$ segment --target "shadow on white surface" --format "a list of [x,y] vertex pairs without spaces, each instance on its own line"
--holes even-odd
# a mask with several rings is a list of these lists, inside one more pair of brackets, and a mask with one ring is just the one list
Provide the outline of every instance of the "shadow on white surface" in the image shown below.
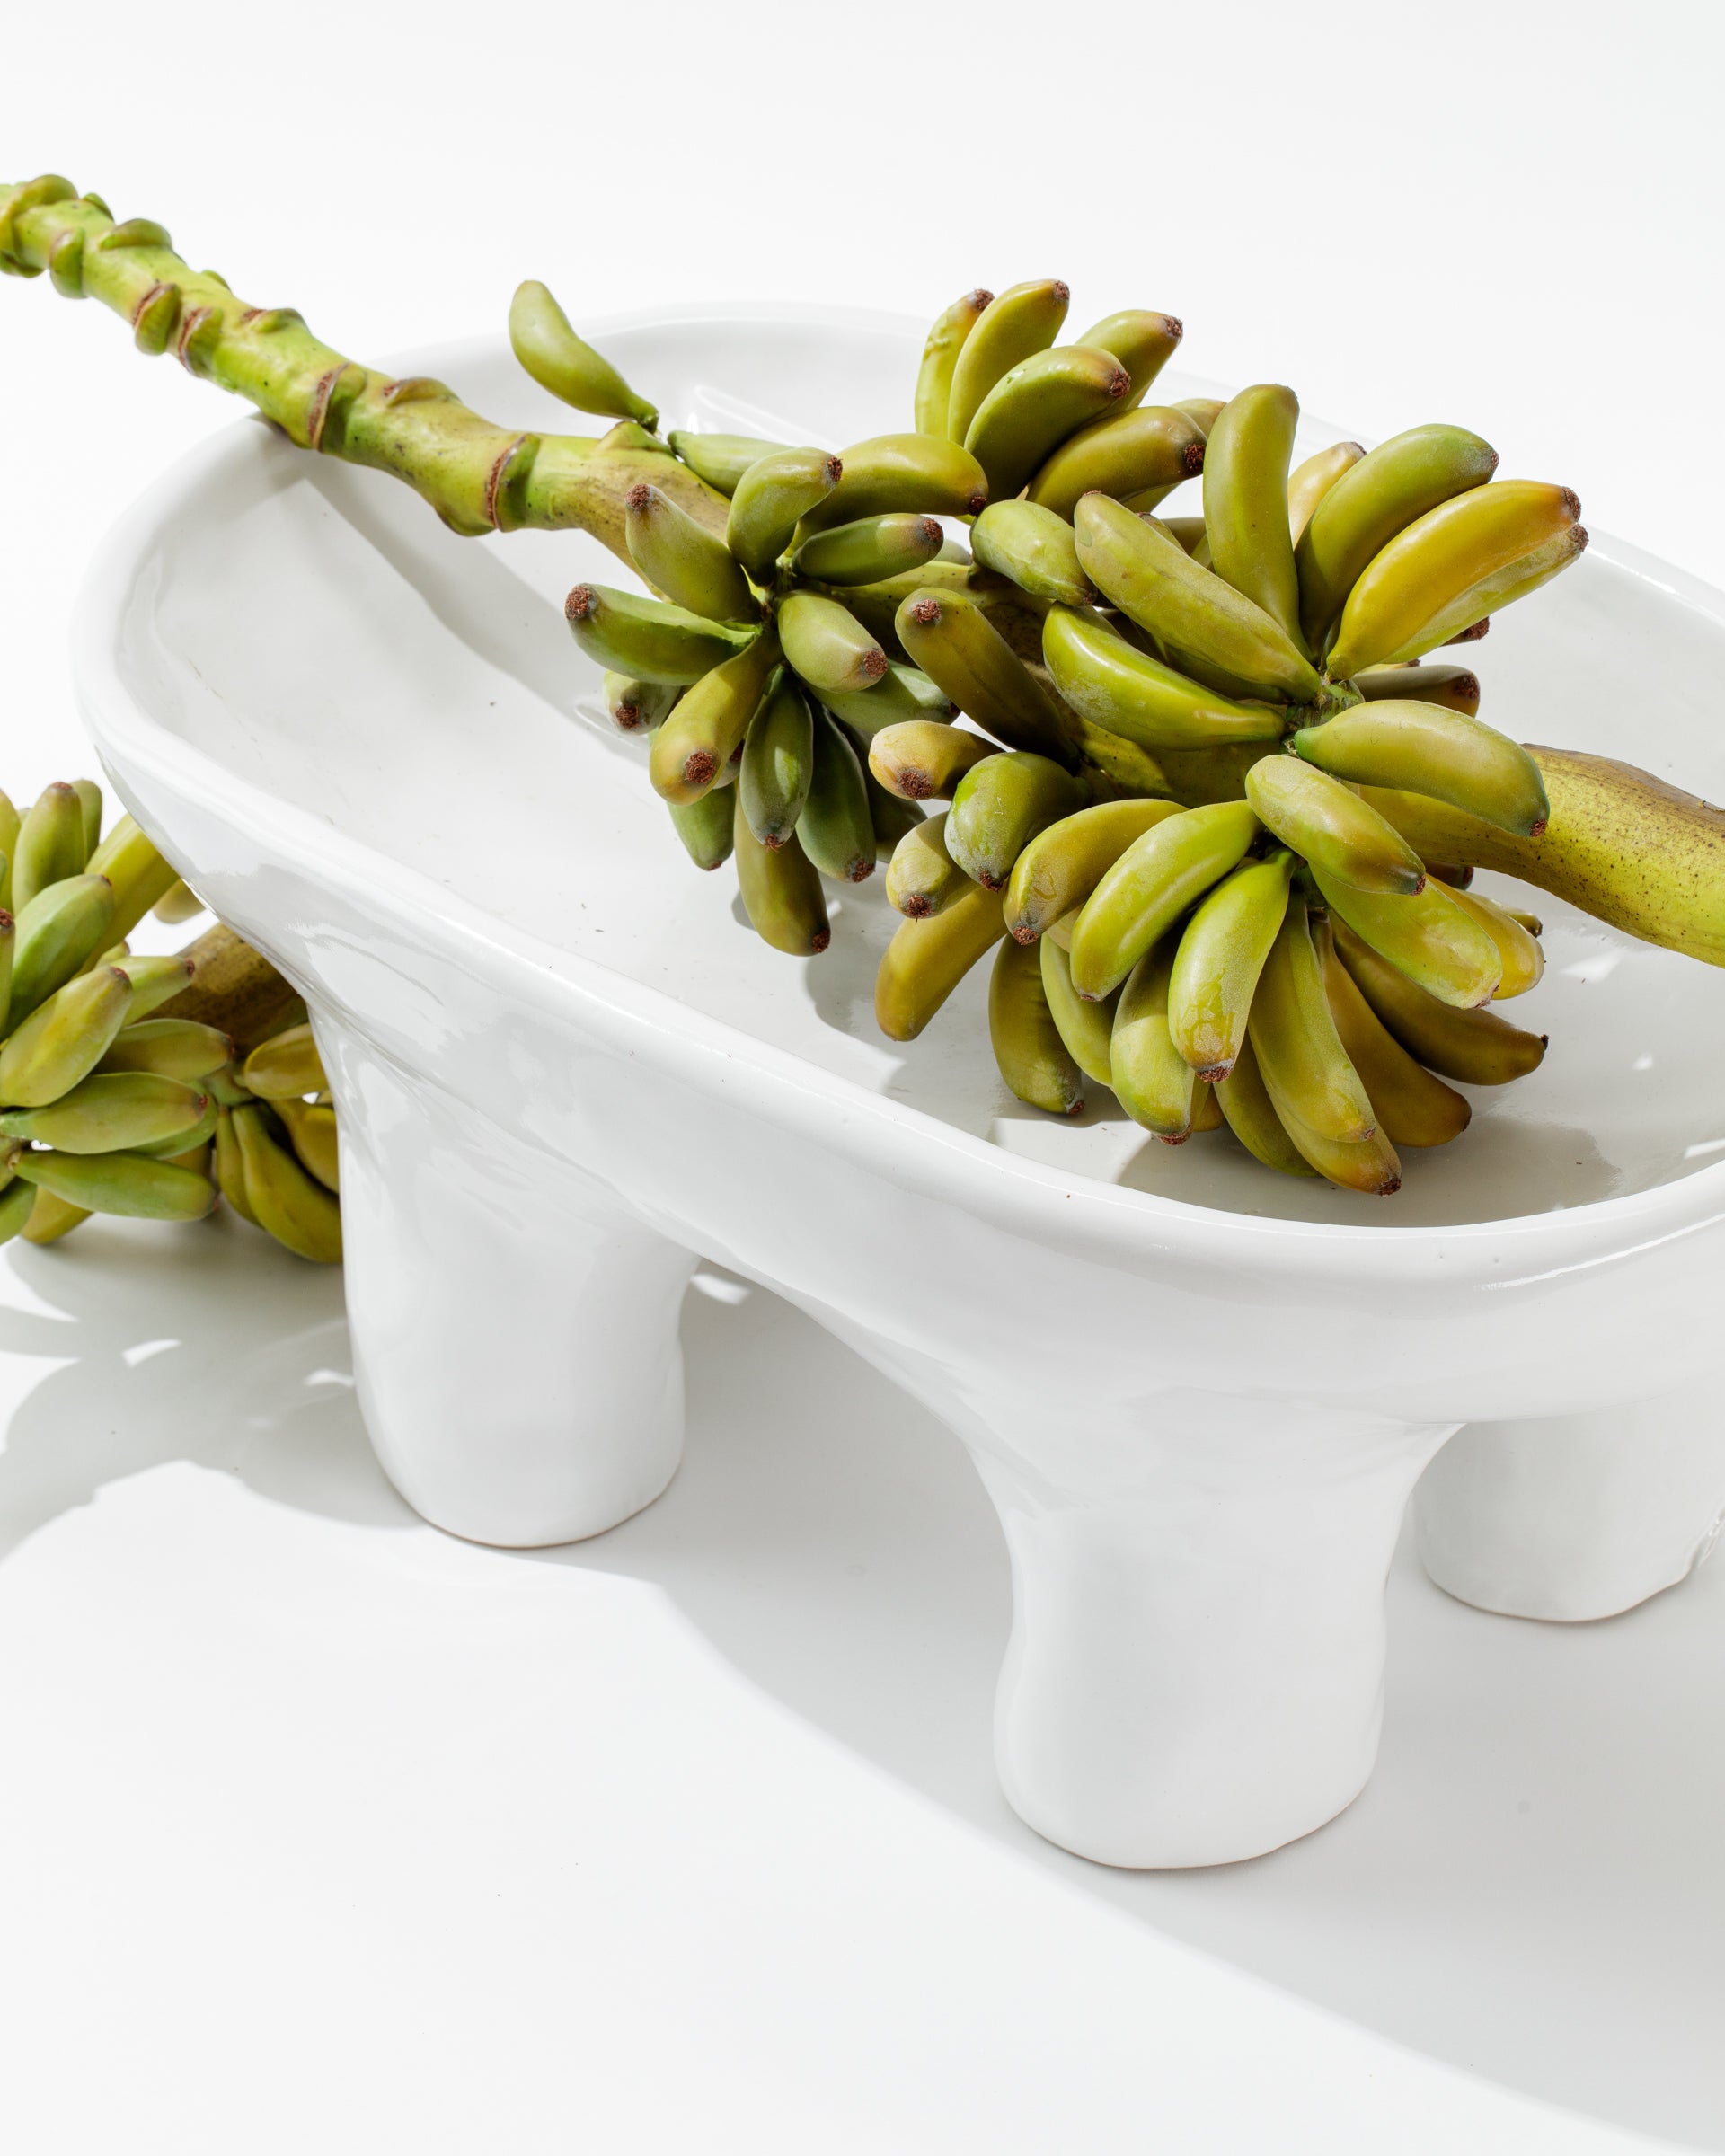
[[[63,1250],[13,1250],[0,1321],[8,1427],[0,1468],[0,1610],[9,1573],[55,1536],[141,1537],[112,1486],[178,1476],[185,1463],[332,1527],[287,1586],[287,1605],[253,1613],[228,1561],[253,1521],[171,1479],[156,1494],[192,1522],[178,1542],[191,1595],[208,1568],[209,1624],[295,1628],[328,1566],[358,1564],[387,1598],[433,1581],[498,1726],[442,1738],[482,1745],[544,1714],[544,1672],[517,1667],[519,1589],[607,1653],[594,1587],[639,1582],[616,1606],[640,1630],[667,1601],[721,1659],[700,1666],[701,1710],[748,1718],[750,1686],[1011,1855],[1013,1866],[1234,1966],[1432,2059],[1598,2119],[1712,2150],[1725,2149],[1718,1940],[1725,1927],[1725,1563],[1629,1617],[1586,1628],[1538,1627],[1480,1615],[1431,1589],[1404,1551],[1392,1582],[1392,1654],[1383,1763],[1363,1798],[1323,1833],[1253,1864],[1195,1874],[1128,1875],[1084,1864],[1038,1841],[1004,1809],[990,1766],[990,1698],[1008,1613],[1006,1569],[994,1520],[958,1446],[919,1409],[789,1306],[721,1273],[701,1274],[684,1317],[691,1397],[688,1458],[666,1498],[619,1530],[586,1545],[528,1554],[470,1551],[426,1531],[387,1486],[366,1445],[352,1400],[338,1284],[234,1226],[168,1234],[101,1223]],[[703,1779],[765,1774],[757,1761],[704,1756],[671,1811],[677,1837],[699,1833]],[[392,1778],[384,1763],[343,1796],[362,1837],[396,1825],[363,1820]],[[320,1739],[288,1708],[285,1732],[316,1762]],[[49,1550],[75,1577],[82,1543],[61,1539]],[[121,1550],[120,1578],[157,1552]],[[307,1642],[336,1616],[306,1610]],[[381,1709],[374,1746],[387,1753],[390,1719]],[[641,1691],[630,1711],[651,1719],[656,1700]],[[482,1846],[507,1825],[474,1819]]]

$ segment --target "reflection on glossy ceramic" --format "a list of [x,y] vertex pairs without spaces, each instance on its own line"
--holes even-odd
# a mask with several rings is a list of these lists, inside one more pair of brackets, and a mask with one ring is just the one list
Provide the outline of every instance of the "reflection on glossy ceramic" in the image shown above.
[[[1224,1140],[1158,1149],[1116,1115],[1036,1120],[1004,1095],[989,1057],[978,980],[908,1049],[880,1041],[869,1012],[875,955],[892,925],[878,882],[840,898],[830,953],[792,963],[739,926],[724,880],[689,869],[560,619],[562,592],[586,574],[628,580],[592,542],[556,535],[461,541],[377,476],[319,465],[245,422],[165,480],[114,535],[85,594],[78,655],[84,710],[126,801],[217,906],[305,989],[341,1109],[349,1302],[366,1419],[389,1475],[428,1519],[479,1540],[526,1545],[597,1533],[653,1498],[675,1468],[682,1418],[675,1313],[694,1252],[782,1292],[932,1407],[967,1444],[1005,1525],[1016,1600],[996,1718],[1002,1780],[1025,1819],[1069,1849],[1119,1865],[1193,1865],[1253,1855],[1321,1825],[1370,1772],[1381,1707],[1384,1575],[1409,1492],[1459,1424],[1477,1454],[1585,1417],[1590,1442],[1544,1453],[1547,1494],[1634,1466],[1650,1422],[1632,1403],[1686,1390],[1700,1451],[1725,1458],[1710,1422],[1725,1246],[1725,979],[1544,903],[1552,968],[1528,1010],[1554,1038],[1544,1069],[1479,1112],[1459,1144],[1409,1161],[1402,1196],[1380,1203],[1264,1174]],[[1523,738],[1621,748],[1705,791],[1725,786],[1712,688],[1725,671],[1725,614],[1715,597],[1607,543],[1482,648],[1487,717]],[[675,422],[837,443],[903,425],[916,333],[881,319],[703,314],[615,326],[606,340]],[[520,425],[556,424],[553,411],[493,341],[411,358]],[[1623,1592],[1623,1551],[1590,1547],[1579,1507],[1561,1611],[1503,1592],[1504,1549],[1481,1560],[1497,1606],[1570,1616]],[[1719,1508],[1705,1471],[1668,1476],[1645,1542],[1694,1551]],[[1501,1513],[1445,1498],[1446,1547],[1501,1533]]]

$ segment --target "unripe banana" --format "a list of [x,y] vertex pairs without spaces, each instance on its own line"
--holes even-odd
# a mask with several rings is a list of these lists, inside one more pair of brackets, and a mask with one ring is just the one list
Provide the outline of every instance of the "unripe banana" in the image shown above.
[[760,706],[781,654],[776,629],[769,623],[748,646],[708,672],[682,698],[653,735],[649,766],[651,783],[660,795],[672,804],[689,805],[717,783],[742,744],[748,724]]
[[[190,1019],[146,1019],[118,1030],[95,1067],[105,1072],[137,1071],[153,1073],[192,1084],[223,1069],[233,1059],[234,1045],[230,1038],[217,1028]],[[0,1093],[12,1100],[4,1084],[4,1054],[0,1051]],[[98,976],[90,975],[60,993],[64,996]],[[125,1003],[130,1003],[130,987],[127,985]]]
[[1289,476],[1287,490],[1287,512],[1291,543],[1296,547],[1319,501],[1330,491],[1343,474],[1367,455],[1361,444],[1345,441],[1324,449],[1305,459]]
[[114,915],[113,890],[105,877],[86,872],[57,881],[30,899],[17,915],[6,1024],[13,1029],[82,968],[91,955],[107,947]]
[[916,570],[938,555],[945,541],[942,529],[936,518],[907,511],[862,519],[815,534],[799,547],[792,564],[798,575],[831,585],[844,586],[873,583]]
[[875,777],[867,762],[869,737],[853,727],[845,729],[862,762],[864,786],[874,838],[876,861],[890,861],[900,840],[921,826],[925,817],[923,808],[888,791]]
[[1381,1130],[1393,1144],[1428,1147],[1446,1144],[1461,1134],[1471,1119],[1471,1104],[1412,1058],[1382,1023],[1335,951],[1331,928],[1327,923],[1315,934],[1326,993],[1342,1046],[1365,1086]]
[[[906,600],[929,590],[943,596],[951,591],[985,602],[985,594],[978,588],[978,573],[973,563],[947,561],[939,556],[921,569],[870,585],[841,588],[835,592],[890,651],[904,655],[896,627],[898,613]],[[991,581],[1001,594],[1012,588],[997,579]]]
[[869,687],[885,674],[889,663],[885,652],[864,625],[839,602],[811,591],[798,590],[788,593],[779,604],[775,620],[786,662],[819,695],[854,693]]
[[650,430],[658,427],[658,410],[632,389],[615,367],[577,335],[553,295],[543,283],[531,279],[518,286],[511,305],[509,324],[509,340],[518,361],[538,384],[561,401],[581,411],[635,421]]
[[34,1186],[28,1181],[11,1180],[0,1193],[0,1244],[4,1244],[26,1230],[31,1222],[39,1194]]
[[84,872],[87,857],[83,805],[73,784],[58,782],[47,787],[22,817],[12,865],[12,911],[22,915],[32,898],[54,884]]
[[944,433],[954,442],[963,442],[974,416],[990,390],[1012,367],[1052,345],[1065,320],[1069,304],[1069,288],[1058,280],[1038,280],[1015,285],[990,302],[982,311],[962,342],[953,368]]
[[994,744],[963,729],[936,720],[917,720],[886,727],[874,736],[870,745],[869,764],[876,777],[890,792],[910,800],[951,800],[960,782],[977,763],[1000,753]]
[[1249,1017],[1249,1035],[1260,1071],[1278,1114],[1296,1145],[1322,1173],[1331,1171],[1301,1140],[1308,1134],[1334,1144],[1355,1144],[1370,1138],[1377,1124],[1371,1102],[1342,1046],[1330,1007],[1303,897],[1291,892],[1285,917],[1261,975]]
[[1289,853],[1279,850],[1266,860],[1243,863],[1212,888],[1197,907],[1170,956],[1171,972],[1166,1001],[1168,1030],[1175,1050],[1199,1075],[1212,1084],[1227,1075],[1240,1053],[1257,984],[1287,914],[1292,862]]
[[877,849],[862,765],[845,731],[824,710],[813,711],[813,752],[810,783],[796,833],[809,859],[822,874],[852,884],[864,880],[875,871]]
[[1181,1144],[1191,1134],[1195,1100],[1195,1072],[1175,1045],[1170,1024],[1170,983],[1175,961],[1174,938],[1165,937],[1136,965],[1119,991],[1110,1037],[1110,1083],[1131,1118],[1167,1144]]
[[739,806],[756,842],[771,850],[783,845],[792,838],[807,801],[813,772],[815,750],[814,719],[806,697],[796,678],[785,673],[752,719],[746,734],[738,780]]
[[1003,891],[1023,846],[1039,832],[1084,806],[1084,789],[1056,763],[1032,754],[1016,752],[982,758],[967,770],[956,787],[945,834],[947,848],[969,876],[989,890]]
[[673,685],[644,682],[632,676],[609,671],[606,675],[603,693],[609,713],[621,730],[650,732],[664,721],[680,697],[682,690]]
[[1230,695],[1271,694],[1305,703],[1322,694],[1319,676],[1278,624],[1226,582],[1189,558],[1172,536],[1143,522],[1118,503],[1093,492],[1077,505],[1075,521],[1080,562],[1092,580],[1128,617],[1155,638],[1174,665]]
[[311,1026],[307,1022],[287,1029],[261,1044],[249,1054],[241,1074],[246,1089],[257,1097],[272,1100],[328,1092],[329,1083]]
[[1228,1075],[1212,1088],[1218,1106],[1237,1139],[1261,1164],[1287,1174],[1309,1177],[1318,1173],[1295,1144],[1275,1110],[1248,1038]]
[[294,1253],[314,1262],[338,1263],[342,1258],[342,1241],[339,1202],[321,1183],[306,1173],[292,1152],[275,1139],[262,1108],[250,1107],[231,1110],[231,1125],[238,1147],[247,1203],[256,1224]]
[[1480,679],[1470,668],[1441,663],[1368,669],[1353,678],[1353,685],[1366,701],[1413,701],[1435,705],[1472,717],[1477,715],[1482,697]]
[[205,1217],[214,1203],[215,1192],[206,1177],[169,1162],[124,1152],[86,1155],[44,1150],[21,1153],[14,1164],[17,1177],[84,1213],[100,1212],[130,1217],[187,1221]]
[[1072,983],[1068,953],[1053,936],[1047,936],[1035,947],[1048,1007],[1064,1043],[1084,1074],[1097,1083],[1112,1088],[1111,1038],[1119,999],[1117,993],[1099,1000],[1082,999]]
[[1310,648],[1319,649],[1353,587],[1368,564],[1396,535],[1442,503],[1490,482],[1498,464],[1497,452],[1477,436],[1455,427],[1433,423],[1407,430],[1369,452],[1336,480],[1313,508],[1296,550],[1302,620]]
[[1046,1112],[1065,1117],[1081,1112],[1084,1103],[1082,1075],[1052,1017],[1038,952],[1006,940],[998,947],[990,980],[989,1024],[991,1042],[1000,1074],[1017,1098]]
[[[1126,795],[1172,797],[1174,790],[1160,761],[1145,749],[1113,732],[1078,719],[1080,751],[1084,761]],[[1108,788],[1101,788],[1103,798],[1108,796]]]
[[127,1022],[140,1021],[175,999],[188,988],[195,975],[194,960],[183,954],[150,957],[126,956],[120,959],[109,959],[106,962],[117,964],[131,983],[132,993]]
[[683,608],[601,586],[580,583],[571,591],[565,602],[565,616],[573,635],[587,656],[606,669],[663,683],[690,685],[737,653],[749,640],[749,631],[722,626]]
[[182,879],[176,879],[151,910],[155,918],[165,925],[178,925],[195,917],[206,910],[203,899]]
[[1099,596],[1079,566],[1075,535],[1069,522],[1051,510],[1025,499],[995,499],[978,517],[970,535],[976,561],[985,568],[1004,577],[1032,596],[1073,606],[1090,606]]
[[1401,1188],[1401,1163],[1385,1132],[1376,1128],[1366,1140],[1350,1143],[1337,1142],[1303,1124],[1268,1079],[1265,1086],[1291,1140],[1317,1172],[1339,1187],[1372,1196],[1392,1196]]
[[1186,414],[1207,437],[1225,407],[1225,400],[1199,397],[1178,401],[1170,408]]
[[777,451],[755,462],[740,478],[732,495],[726,535],[727,549],[758,584],[769,583],[777,561],[790,545],[801,518],[835,493],[845,468],[840,458],[820,450],[799,447]]
[[939,516],[966,516],[978,513],[988,499],[986,480],[979,463],[954,440],[942,440],[929,435],[910,433],[871,437],[843,451],[843,476],[835,490],[804,516],[796,535],[800,543],[818,530],[889,513],[911,511]]
[[675,430],[666,437],[675,455],[707,484],[728,498],[733,496],[744,474],[765,456],[781,453],[789,446],[747,436]]
[[1276,621],[1297,649],[1302,647],[1298,591],[1287,511],[1289,465],[1300,406],[1293,390],[1278,384],[1257,384],[1240,392],[1223,410],[1208,437],[1203,479],[1204,519],[1214,571]]
[[[1200,517],[1163,517],[1159,520],[1164,530],[1173,536],[1188,555],[1197,558],[1200,546],[1207,544],[1208,537],[1204,518]],[[1126,506],[1135,506],[1129,502]]]
[[243,1162],[240,1152],[238,1135],[233,1126],[233,1109],[226,1105],[218,1108],[217,1130],[212,1151],[212,1175],[222,1197],[239,1216],[253,1226],[259,1225],[245,1193]]
[[1115,498],[1137,497],[1148,490],[1164,493],[1203,470],[1205,434],[1190,414],[1173,407],[1147,406],[1103,417],[1070,437],[1054,451],[1029,482],[1029,499],[1070,519],[1081,498],[1095,490]]
[[100,785],[92,779],[81,778],[71,782],[79,800],[83,818],[84,860],[79,862],[79,869],[87,868],[88,857],[99,844],[103,808],[103,796]]
[[916,431],[947,438],[952,378],[961,350],[977,322],[993,301],[994,295],[979,287],[969,291],[945,309],[932,326],[924,346],[914,397],[914,425]]
[[1423,862],[1390,823],[1345,784],[1313,765],[1287,755],[1272,755],[1255,764],[1246,776],[1246,796],[1262,824],[1318,870],[1358,891],[1390,895],[1416,895],[1427,882]]
[[986,473],[991,499],[1003,500],[1018,494],[1057,449],[1081,429],[1121,408],[1132,384],[1128,372],[1111,353],[1082,346],[1059,346],[1037,353],[1013,367],[991,388],[971,421],[963,439]]
[[1013,748],[1047,755],[1070,768],[1076,763],[1075,727],[990,622],[977,600],[963,593],[927,588],[905,600],[896,616],[897,635],[915,663],[983,729]]
[[43,1107],[0,1111],[0,1134],[81,1155],[152,1146],[165,1139],[181,1138],[195,1128],[209,1105],[207,1094],[179,1081],[139,1072],[97,1073],[84,1079],[58,1100]]
[[1088,721],[1155,752],[1169,748],[1196,748],[1235,742],[1273,743],[1282,736],[1286,723],[1285,707],[1241,702],[1176,671],[1134,647],[1094,613],[1055,605],[1043,619],[1043,658],[1063,699]]
[[1137,407],[1181,341],[1184,327],[1179,319],[1162,313],[1128,309],[1105,317],[1076,340],[1082,346],[1102,349],[1116,357],[1130,376],[1130,385],[1126,402],[1128,408]]
[[22,824],[20,814],[7,795],[0,791],[0,910],[7,910],[11,906],[12,874],[18,835]]
[[1491,1085],[1505,1083],[1529,1074],[1543,1059],[1547,1038],[1523,1031],[1487,1008],[1456,1009],[1431,995],[1337,920],[1331,923],[1337,951],[1381,1022],[1418,1062],[1445,1077],[1467,1084]]
[[0,1101],[23,1109],[47,1106],[68,1091],[93,1069],[127,1021],[133,998],[130,982],[119,968],[110,965],[72,980],[46,1000],[12,1033],[0,1049]]
[[111,940],[123,940],[164,895],[177,879],[177,871],[164,858],[129,815],[121,817],[103,841],[91,853],[84,872],[107,878],[113,894],[113,913],[109,932]]
[[970,884],[939,912],[901,923],[883,955],[876,978],[875,1016],[882,1034],[895,1041],[909,1040],[920,1033],[976,962],[993,950],[1005,932],[999,897],[976,884]]
[[940,912],[964,890],[977,888],[951,858],[945,844],[945,814],[927,817],[901,837],[893,850],[884,886],[889,904],[907,917],[917,920]]
[[885,674],[867,690],[826,697],[827,708],[868,738],[888,727],[927,719],[945,722],[957,715],[957,705],[919,668],[890,661]]
[[1347,596],[1327,659],[1331,676],[1341,678],[1370,667],[1418,657],[1455,638],[1464,628],[1544,583],[1577,560],[1588,543],[1577,498],[1570,490],[1541,482],[1509,481],[1475,489],[1439,505],[1399,533],[1365,566]]
[[1031,838],[1014,862],[1004,903],[1005,920],[1016,941],[1031,944],[1085,903],[1103,874],[1143,833],[1181,812],[1172,800],[1130,800],[1095,804],[1058,820]]
[[1355,706],[1322,724],[1297,730],[1289,743],[1297,755],[1340,780],[1430,795],[1508,831],[1537,839],[1546,828],[1551,808],[1538,768],[1523,747],[1476,719],[1421,702],[1383,699]]
[[715,784],[691,802],[668,801],[669,817],[691,860],[703,870],[714,870],[730,856],[733,846],[734,811],[731,789]]
[[338,1132],[334,1108],[293,1100],[275,1103],[275,1111],[286,1127],[295,1153],[301,1164],[314,1180],[333,1194],[339,1192],[340,1181]]
[[1536,986],[1544,972],[1544,956],[1535,935],[1524,922],[1482,894],[1453,886],[1449,896],[1493,939],[1503,970],[1493,1001],[1508,1000]]
[[1079,994],[1095,1000],[1110,993],[1181,913],[1243,858],[1261,827],[1246,803],[1235,801],[1184,811],[1159,821],[1131,844],[1103,874],[1084,906],[1072,932],[1072,976]]
[[830,941],[830,929],[819,874],[794,836],[783,846],[770,849],[760,845],[749,829],[739,799],[736,808],[733,834],[739,891],[752,926],[771,947],[799,958],[824,953]]
[[1493,938],[1457,903],[1457,895],[1442,883],[1429,879],[1418,895],[1380,897],[1349,887],[1313,867],[1314,880],[1333,914],[1381,955],[1441,1001],[1461,1009],[1475,1008],[1491,999],[1501,978],[1502,962]]
[[625,541],[631,561],[644,580],[677,605],[706,620],[736,623],[757,623],[761,612],[744,573],[721,540],[654,487],[643,481],[630,490],[625,499]]

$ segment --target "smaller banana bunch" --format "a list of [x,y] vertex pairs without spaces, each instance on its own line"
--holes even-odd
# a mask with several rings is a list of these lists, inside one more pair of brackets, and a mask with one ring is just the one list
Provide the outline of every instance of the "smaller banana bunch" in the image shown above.
[[22,816],[0,793],[0,1241],[55,1241],[95,1212],[159,1220],[190,1221],[209,1214],[218,1195],[300,1256],[329,1262],[341,1256],[333,1111],[303,1011],[288,983],[228,930],[218,928],[178,956],[134,956],[125,940],[149,910],[172,922],[202,907],[128,816],[101,839],[102,791],[86,780],[49,786]]
[[[1137,402],[1169,348],[1146,316],[1115,316],[1065,348],[1024,286],[969,321],[962,301],[931,332],[916,399],[920,423],[961,438],[986,466],[991,495],[970,531],[975,561],[1039,616],[1039,651],[991,650],[987,667],[956,663],[947,621],[967,603],[932,581],[906,593],[894,624],[900,642],[974,726],[921,716],[873,733],[870,764],[889,792],[951,806],[900,838],[887,872],[888,897],[906,916],[880,968],[876,1015],[893,1039],[916,1035],[970,968],[994,950],[989,1021],[998,1067],[1019,1098],[1057,1115],[1082,1107],[1084,1079],[1110,1087],[1137,1122],[1171,1144],[1224,1122],[1264,1164],[1372,1194],[1400,1187],[1397,1145],[1441,1144],[1467,1126],[1470,1104],[1448,1082],[1500,1084],[1536,1067],[1546,1044],[1484,1007],[1535,985],[1542,968],[1537,922],[1471,892],[1469,868],[1421,856],[1399,826],[1442,803],[1468,824],[1537,843],[1551,814],[1541,767],[1526,749],[1480,720],[1477,677],[1429,654],[1484,634],[1489,614],[1560,574],[1586,545],[1577,498],[1564,487],[1495,479],[1496,452],[1456,426],[1417,427],[1371,452],[1340,444],[1290,469],[1298,402],[1282,385],[1255,384],[1225,403],[1157,408]],[[1163,520],[1155,512],[1181,478],[1202,472],[1203,517]],[[1126,381],[1113,401],[1100,402],[1110,359]],[[1010,308],[1023,325],[1019,348],[1002,334]]]

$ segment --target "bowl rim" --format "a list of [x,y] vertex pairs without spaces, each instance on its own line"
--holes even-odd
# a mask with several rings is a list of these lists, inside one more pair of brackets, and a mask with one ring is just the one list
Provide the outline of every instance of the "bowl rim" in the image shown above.
[[[1665,1183],[1541,1213],[1449,1224],[1308,1222],[1207,1206],[1035,1162],[696,1010],[588,956],[508,924],[430,879],[252,784],[155,721],[121,675],[119,657],[129,612],[148,593],[150,565],[166,529],[208,490],[247,482],[246,461],[282,455],[299,471],[305,453],[276,441],[252,412],[177,456],[111,526],[95,548],[72,609],[74,691],[94,742],[129,808],[134,772],[218,815],[258,848],[318,875],[361,911],[385,909],[410,936],[438,941],[457,968],[485,976],[495,990],[567,1015],[573,997],[589,1028],[622,1035],[632,1055],[650,1038],[656,1056],[700,1084],[719,1069],[734,1098],[745,1070],[757,1080],[752,1108],[884,1176],[1037,1241],[1136,1270],[1168,1256],[1234,1263],[1288,1277],[1381,1284],[1386,1261],[1409,1281],[1506,1292],[1628,1259],[1725,1221],[1725,1158]],[[586,324],[598,337],[720,323],[762,331],[826,328],[921,340],[926,325],[910,315],[871,309],[748,301],[654,305]],[[1591,529],[1590,553],[1714,620],[1725,623],[1725,594],[1655,556]],[[447,377],[498,356],[501,332],[413,348],[389,364]]]

